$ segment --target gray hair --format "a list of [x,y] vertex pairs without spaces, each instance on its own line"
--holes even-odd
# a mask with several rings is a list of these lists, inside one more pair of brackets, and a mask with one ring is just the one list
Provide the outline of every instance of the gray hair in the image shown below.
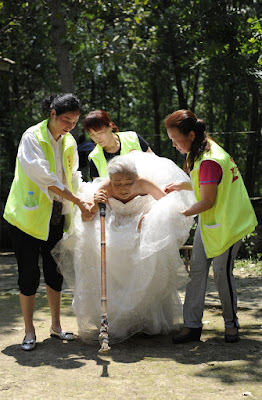
[[119,155],[121,156],[116,156],[108,162],[107,169],[108,169],[108,173],[110,178],[115,174],[117,173],[122,174],[126,174],[136,178],[138,177],[138,173],[134,162],[126,155]]

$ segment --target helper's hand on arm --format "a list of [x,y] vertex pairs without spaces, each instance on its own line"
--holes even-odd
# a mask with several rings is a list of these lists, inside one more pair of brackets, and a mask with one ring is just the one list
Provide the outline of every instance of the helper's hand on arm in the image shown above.
[[84,222],[88,221],[93,220],[94,217],[96,213],[92,209],[93,203],[89,202],[84,202],[83,200],[79,206],[80,210],[81,208],[82,213],[81,218],[82,216],[82,221]]
[[190,181],[185,181],[187,182],[171,183],[165,186],[164,191],[166,194],[170,193],[174,191],[189,190],[193,190],[192,185]]
[[52,186],[48,187],[49,190],[65,199],[70,201],[77,205],[80,209],[82,213],[82,220],[85,221],[89,220],[94,218],[94,215],[91,210],[92,203],[87,202],[82,200],[67,189],[62,190],[55,186]]

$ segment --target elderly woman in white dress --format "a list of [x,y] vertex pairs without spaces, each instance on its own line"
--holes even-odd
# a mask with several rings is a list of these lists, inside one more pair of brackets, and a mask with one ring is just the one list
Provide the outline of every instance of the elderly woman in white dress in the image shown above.
[[[185,284],[188,278],[178,250],[187,239],[194,218],[189,220],[179,213],[194,201],[192,192],[176,192],[166,195],[159,185],[163,186],[174,179],[182,181],[188,178],[185,173],[170,160],[148,153],[134,151],[128,155],[116,157],[109,162],[108,167],[109,178],[95,180],[93,183],[84,183],[78,195],[92,203],[91,210],[94,216],[91,221],[83,222],[79,211],[74,214],[74,229],[71,235],[65,235],[56,247],[56,259],[65,278],[74,288],[73,309],[77,317],[80,338],[88,342],[98,336],[100,321],[100,223],[97,203],[102,202],[106,204],[106,233],[107,307],[109,326],[110,342],[120,341],[138,332],[149,334],[168,334],[181,322],[182,308],[177,289]],[[75,268],[72,275],[72,264]]]

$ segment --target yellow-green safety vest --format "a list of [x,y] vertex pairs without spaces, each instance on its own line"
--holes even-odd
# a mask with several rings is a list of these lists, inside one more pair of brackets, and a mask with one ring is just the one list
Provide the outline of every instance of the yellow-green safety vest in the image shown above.
[[204,153],[199,159],[195,161],[193,169],[191,172],[191,178],[197,202],[201,200],[199,180],[199,171],[202,161],[207,160],[212,160],[218,163],[222,169],[222,178],[217,187],[217,193],[215,203],[212,208],[199,214],[199,221],[203,243],[207,257],[212,258],[217,256],[223,253],[235,243],[250,233],[253,232],[258,222],[242,178],[237,166],[232,158],[229,154],[213,141],[209,140],[210,146],[210,150]]
[[[47,241],[49,233],[49,226],[52,210],[52,201],[40,190],[39,186],[26,175],[17,157],[16,160],[15,174],[5,208],[4,217],[8,222],[28,234],[38,239]],[[50,172],[55,173],[55,160],[53,150],[48,133],[47,126],[49,119],[47,119],[34,126],[29,128],[25,133],[30,130],[34,133],[49,163],[50,168]],[[72,177],[74,158],[74,148],[75,140],[71,134],[67,133],[63,138],[62,143],[63,165],[70,191],[72,191]],[[33,191],[37,205],[33,207],[26,207],[26,201],[29,191]],[[70,205],[72,210],[73,204]]]
[[[142,151],[137,134],[131,130],[126,132],[116,132],[119,138],[121,145],[120,155],[124,155],[134,150]],[[107,161],[104,155],[103,149],[100,145],[96,144],[94,150],[90,153],[88,158],[93,161],[98,171],[100,177],[108,177],[107,165]]]

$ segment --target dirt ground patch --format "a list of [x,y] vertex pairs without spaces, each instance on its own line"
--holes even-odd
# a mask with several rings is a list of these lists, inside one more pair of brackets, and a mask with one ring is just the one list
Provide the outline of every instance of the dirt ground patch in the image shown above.
[[[38,344],[35,352],[24,352],[19,348],[23,337],[23,322],[20,310],[17,287],[16,263],[12,254],[0,254],[0,313],[1,317],[0,338],[0,399],[18,399],[23,400],[54,399],[69,400],[73,399],[112,400],[164,400],[168,399],[191,400],[222,400],[226,399],[235,400],[244,398],[262,399],[262,301],[261,278],[258,274],[237,270],[236,275],[239,297],[239,318],[241,326],[241,340],[234,344],[225,344],[224,339],[223,319],[211,274],[209,279],[204,317],[204,328],[201,342],[173,346],[171,336],[160,336],[148,337],[137,335],[122,343],[112,346],[111,352],[105,355],[98,354],[99,344],[87,345],[78,338],[73,342],[65,343],[57,339],[49,337],[50,317],[42,281],[37,296],[35,318]],[[77,333],[77,324],[71,309],[72,292],[68,289],[63,291],[62,306],[62,319],[64,328],[72,330]]]

